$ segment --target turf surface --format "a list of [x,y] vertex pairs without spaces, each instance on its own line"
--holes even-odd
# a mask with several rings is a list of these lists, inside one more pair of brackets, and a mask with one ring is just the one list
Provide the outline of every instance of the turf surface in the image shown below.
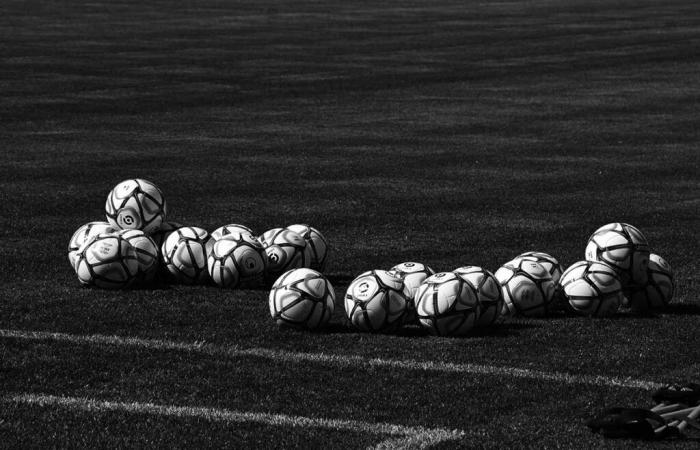
[[[0,139],[4,157],[0,169],[0,329],[126,336],[295,352],[482,365],[665,382],[691,381],[700,371],[698,245],[699,197],[700,6],[691,1],[380,2],[184,2],[124,2],[3,2],[0,6]],[[67,262],[66,247],[72,232],[85,222],[102,219],[107,192],[121,180],[135,176],[155,181],[167,196],[171,219],[211,230],[228,222],[244,223],[258,232],[293,223],[311,223],[332,241],[327,273],[340,295],[359,272],[417,259],[440,271],[472,263],[493,270],[522,251],[537,250],[554,254],[565,266],[582,259],[587,237],[599,226],[616,220],[636,225],[676,272],[677,290],[672,308],[656,317],[509,319],[485,334],[463,339],[434,338],[413,327],[390,335],[363,335],[346,327],[340,310],[326,333],[280,332],[268,316],[266,291],[170,285],[116,292],[82,288]],[[0,388],[5,395],[31,393],[115,401],[165,404],[466,431],[463,440],[444,442],[437,447],[640,447],[640,442],[606,441],[588,432],[583,420],[608,405],[652,406],[648,390],[425,370],[290,362],[270,358],[0,337]],[[371,433],[245,423],[233,426],[212,421],[123,412],[91,412],[8,402],[0,410],[0,441],[12,446],[106,447],[133,446],[189,447],[234,445],[294,447],[332,445],[350,448],[372,447],[386,438]],[[677,442],[653,447],[693,448],[698,442]]]

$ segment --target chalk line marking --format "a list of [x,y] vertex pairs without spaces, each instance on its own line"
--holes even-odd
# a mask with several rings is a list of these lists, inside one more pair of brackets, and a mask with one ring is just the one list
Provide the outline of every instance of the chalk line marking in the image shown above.
[[405,370],[429,371],[524,378],[568,384],[577,384],[641,389],[651,391],[663,387],[664,383],[634,379],[630,377],[614,377],[599,375],[575,374],[502,366],[497,366],[467,363],[455,363],[435,361],[404,360],[376,358],[352,355],[338,355],[323,353],[296,352],[259,348],[243,348],[237,345],[223,346],[196,342],[191,343],[157,339],[149,339],[103,335],[98,334],[84,335],[50,332],[0,329],[0,338],[9,338],[27,340],[44,340],[82,344],[143,348],[160,351],[180,351],[235,358],[242,357],[255,357],[293,363],[309,362],[343,368],[391,368]]
[[351,420],[328,419],[265,413],[245,412],[217,408],[165,405],[149,403],[103,401],[87,398],[71,397],[27,393],[7,396],[3,400],[7,402],[34,405],[42,407],[56,407],[93,413],[112,412],[124,412],[138,414],[148,414],[167,417],[190,418],[197,418],[230,424],[253,423],[270,426],[282,426],[300,428],[319,428],[345,432],[369,433],[389,437],[376,445],[375,448],[387,449],[392,448],[426,448],[442,442],[461,439],[466,435],[464,431],[439,428],[412,427],[386,423],[373,423]]

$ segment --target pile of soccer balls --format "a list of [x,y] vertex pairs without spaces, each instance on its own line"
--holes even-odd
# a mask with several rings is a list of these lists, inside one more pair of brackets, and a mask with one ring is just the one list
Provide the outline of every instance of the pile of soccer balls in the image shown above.
[[[505,263],[494,274],[480,266],[464,266],[450,271],[437,273],[423,263],[406,262],[385,270],[377,269],[362,273],[351,282],[344,297],[344,307],[347,319],[358,330],[372,332],[389,332],[407,324],[418,324],[433,334],[444,336],[462,336],[493,325],[501,318],[509,316],[544,317],[558,311],[597,317],[611,316],[623,307],[642,312],[664,309],[672,299],[674,288],[673,273],[668,263],[659,255],[651,253],[647,241],[638,229],[625,223],[610,223],[596,230],[589,239],[585,251],[585,260],[578,261],[565,270],[555,257],[543,252],[526,252]],[[291,270],[278,279],[270,294],[271,312],[278,324],[315,329],[327,324],[333,307],[335,295],[328,281],[318,274],[309,275],[302,270]]]
[[674,282],[672,268],[660,255],[651,252],[648,242],[639,229],[624,223],[610,223],[599,228],[589,237],[585,250],[585,259],[572,264],[565,271],[555,258],[545,253],[526,253],[505,264],[495,273],[501,285],[506,307],[503,312],[515,315],[542,317],[556,310],[563,309],[580,315],[602,317],[613,315],[623,307],[639,312],[648,312],[665,308],[672,299],[674,291]]
[[[543,317],[562,310],[581,315],[600,317],[611,316],[623,307],[642,312],[662,309],[671,301],[674,290],[673,272],[666,260],[651,251],[646,239],[637,228],[625,223],[610,223],[592,233],[585,249],[585,260],[578,261],[565,270],[555,257],[543,252],[526,252],[505,263],[494,273],[479,266],[466,266],[438,273],[421,262],[404,262],[388,269],[368,270],[350,282],[342,303],[347,321],[356,329],[369,332],[389,332],[408,324],[418,325],[437,335],[458,336],[489,327],[506,316]],[[269,297],[270,314],[278,325],[306,329],[319,329],[329,324],[336,305],[336,296],[332,285],[323,274],[328,252],[328,242],[317,229],[303,223],[271,229],[256,237],[250,228],[239,224],[223,225],[210,233],[202,228],[166,221],[167,207],[163,193],[152,183],[142,179],[130,179],[119,184],[108,194],[105,210],[107,221],[88,222],[75,232],[69,242],[68,258],[82,284],[103,288],[117,289],[150,282],[160,275],[171,281],[186,284],[213,284],[226,288],[271,286]]]
[[105,210],[107,221],[95,221],[84,224],[75,231],[69,242],[68,259],[82,284],[101,288],[118,289],[147,284],[159,277],[175,283],[192,284],[207,284],[211,282],[222,287],[258,287],[274,280],[285,271],[296,268],[307,268],[314,271],[324,269],[329,245],[325,238],[317,229],[305,224],[297,224],[269,230],[259,237],[255,237],[251,229],[239,224],[224,225],[211,232],[195,226],[184,226],[176,222],[166,221],[167,205],[161,190],[154,183],[141,179],[129,179],[120,183],[108,193]]
[[614,314],[622,306],[641,312],[660,310],[666,307],[672,299],[675,289],[673,271],[667,261],[660,255],[652,252],[646,239],[640,230],[631,225],[623,223],[611,223],[601,227],[592,234],[585,249],[585,260],[574,263],[563,274],[559,282],[568,303],[573,310],[585,315],[600,316],[608,316]]

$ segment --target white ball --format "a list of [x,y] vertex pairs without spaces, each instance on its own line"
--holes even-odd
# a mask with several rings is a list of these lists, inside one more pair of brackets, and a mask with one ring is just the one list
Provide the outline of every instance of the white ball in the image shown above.
[[309,267],[315,270],[321,271],[325,270],[327,258],[329,250],[329,244],[326,238],[318,229],[306,224],[292,224],[286,228],[297,233],[305,240],[310,250],[311,256]]
[[574,312],[584,316],[606,317],[615,314],[619,309],[624,297],[618,274],[612,267],[604,263],[593,261],[578,261],[566,269],[560,280],[563,292]]
[[651,252],[647,269],[647,282],[641,285],[632,285],[625,293],[633,311],[645,312],[665,309],[671,301],[673,297],[675,289],[674,274],[670,264],[663,258],[657,254]]
[[129,287],[134,282],[138,267],[138,262],[135,249],[124,237],[115,233],[105,233],[91,237],[81,248],[77,256],[75,270],[81,284],[109,289],[117,289]]
[[271,316],[278,326],[313,330],[323,328],[329,323],[335,307],[335,292],[330,282],[321,274],[314,270],[306,268],[298,268],[286,272],[277,279],[273,285],[269,295],[269,307]]
[[468,282],[453,272],[438,272],[425,280],[420,286],[416,294],[416,312],[420,325],[431,333],[441,336],[464,336],[474,329],[480,314],[480,305],[476,294]]
[[262,243],[264,247],[266,247],[271,244],[271,240],[280,233],[283,229],[284,228],[278,227],[277,228],[273,228],[265,231],[264,233],[259,236],[258,235],[258,240]]
[[162,193],[156,185],[149,181],[141,179],[130,179],[121,182],[111,190],[107,198],[105,207],[107,220],[114,228],[123,229],[139,229],[149,234],[157,230],[165,219],[167,212],[167,205]]
[[538,262],[549,272],[554,283],[557,284],[559,281],[563,272],[563,268],[557,259],[548,253],[535,251],[529,251],[531,252],[526,252],[519,255],[513,259],[521,259]]
[[207,264],[208,273],[215,284],[221,287],[256,287],[262,284],[266,271],[267,257],[261,243],[250,232],[225,234],[217,240],[214,240],[208,255]]
[[219,227],[210,233],[211,237],[215,240],[217,240],[225,236],[233,234],[239,234],[246,233],[254,236],[253,230],[248,227],[244,225],[238,224],[227,224]]
[[273,280],[286,271],[296,268],[309,268],[311,257],[310,249],[307,245],[306,241],[296,232],[282,228],[270,230],[263,235],[262,243],[268,258],[267,269],[268,277]]
[[391,331],[400,325],[407,308],[408,296],[403,280],[389,271],[376,269],[362,273],[351,282],[347,290],[344,300],[345,312],[352,325],[362,331],[379,332]]
[[588,241],[585,251],[585,260],[603,262],[609,264],[617,271],[624,289],[633,284],[645,284],[647,280],[647,269],[650,252],[649,246],[645,237],[638,229],[631,225],[624,223],[611,223],[601,227],[592,234]]
[[418,288],[423,281],[435,273],[433,269],[422,263],[418,262],[405,262],[394,266],[389,270],[403,280],[408,294],[408,298],[407,311],[404,320],[405,323],[412,323],[417,321],[415,310],[415,295]]
[[475,325],[477,327],[487,327],[493,325],[500,316],[504,305],[504,301],[500,285],[494,274],[484,268],[477,266],[463,266],[452,271],[465,280],[469,284],[476,296],[479,306],[479,315]]
[[527,317],[544,317],[552,309],[555,298],[555,285],[548,270],[538,262],[522,259],[516,259],[503,265],[494,274],[500,285],[504,301],[503,315],[521,315]]
[[207,258],[213,242],[206,230],[198,227],[183,227],[175,230],[171,233],[163,244],[161,251],[164,265],[175,280],[185,284],[202,284],[209,279],[207,268]]
[[406,262],[393,266],[390,270],[403,280],[409,293],[409,297],[413,298],[418,288],[427,278],[435,273],[435,271],[425,264],[418,262]]
[[68,257],[71,267],[75,268],[75,264],[77,260],[78,253],[80,249],[91,237],[104,233],[108,234],[116,231],[117,230],[105,221],[93,221],[80,226],[74,233],[69,241],[68,250]]
[[136,283],[146,283],[153,280],[159,268],[159,250],[153,239],[140,230],[121,230],[118,234],[122,236],[126,241],[130,243],[135,250],[138,263],[138,268],[136,274]]

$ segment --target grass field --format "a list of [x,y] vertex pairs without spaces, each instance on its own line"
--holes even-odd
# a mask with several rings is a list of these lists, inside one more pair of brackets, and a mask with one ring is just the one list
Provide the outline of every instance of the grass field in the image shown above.
[[[695,448],[697,440],[650,444],[625,440],[608,441],[589,432],[583,422],[608,405],[652,407],[651,392],[663,383],[697,381],[700,370],[699,236],[700,214],[700,4],[693,1],[337,1],[73,1],[8,1],[0,3],[0,239],[0,447],[319,448],[409,447],[416,448]],[[636,225],[675,269],[677,290],[670,309],[653,317],[506,319],[493,330],[465,338],[438,338],[411,327],[389,334],[361,334],[347,327],[340,306],[328,331],[311,333],[278,330],[269,315],[266,290],[229,290],[208,286],[167,285],[115,292],[81,287],[66,258],[69,237],[82,223],[103,219],[106,195],[120,180],[138,177],[155,181],[170,204],[169,219],[211,230],[234,221],[259,231],[295,223],[310,223],[332,242],[327,274],[341,297],[351,280],[361,272],[417,259],[440,271],[472,263],[493,271],[517,254],[533,249],[553,254],[566,266],[582,259],[588,237],[599,225],[619,221]]]

